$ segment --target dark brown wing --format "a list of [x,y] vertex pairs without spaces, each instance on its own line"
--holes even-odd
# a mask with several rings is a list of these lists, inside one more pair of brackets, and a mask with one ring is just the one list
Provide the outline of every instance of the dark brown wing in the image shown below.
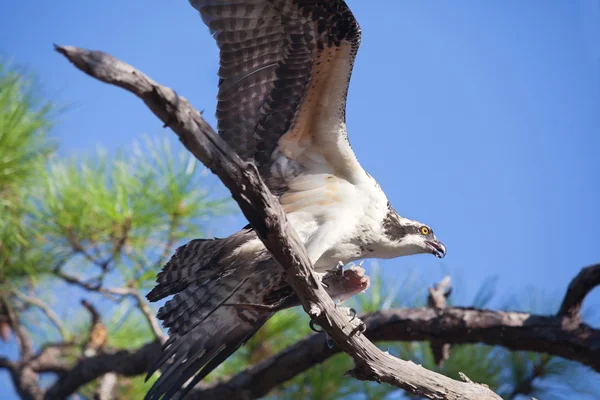
[[215,38],[220,49],[219,89],[217,110],[218,130],[225,140],[245,159],[254,159],[259,167],[268,165],[281,137],[287,133],[282,153],[300,163],[301,153],[310,148],[330,152],[324,157],[334,165],[337,159],[354,159],[350,147],[338,144],[329,150],[325,143],[318,143],[323,139],[327,142],[338,142],[338,135],[345,136],[345,101],[352,67],[360,39],[360,28],[345,2],[340,0],[189,0],[197,10]]
[[250,338],[271,316],[271,312],[230,306],[230,304],[266,304],[269,295],[273,296],[284,282],[283,274],[267,253],[257,256],[234,250],[256,237],[251,231],[241,231],[225,239],[207,240],[194,240],[179,248],[158,277],[158,286],[147,295],[149,301],[156,301],[170,295],[174,295],[159,311],[157,316],[169,330],[169,337],[160,355],[148,372],[148,376],[160,369],[160,376],[145,396],[145,400],[169,399],[174,397],[188,380],[192,379],[185,390],[189,390],[219,365]]

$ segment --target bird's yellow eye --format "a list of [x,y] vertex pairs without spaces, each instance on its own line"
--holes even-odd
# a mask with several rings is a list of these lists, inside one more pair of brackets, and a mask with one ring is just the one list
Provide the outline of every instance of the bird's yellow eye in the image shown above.
[[430,229],[428,227],[424,226],[423,225],[420,229],[420,233],[423,235],[428,235],[430,233]]

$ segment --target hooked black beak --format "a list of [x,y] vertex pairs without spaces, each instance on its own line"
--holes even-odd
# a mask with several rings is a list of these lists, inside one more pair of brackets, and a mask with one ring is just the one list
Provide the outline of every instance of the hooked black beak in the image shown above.
[[432,254],[441,259],[445,257],[446,253],[446,249],[443,243],[442,244],[439,240],[435,239],[434,241],[426,241],[427,247],[431,250]]

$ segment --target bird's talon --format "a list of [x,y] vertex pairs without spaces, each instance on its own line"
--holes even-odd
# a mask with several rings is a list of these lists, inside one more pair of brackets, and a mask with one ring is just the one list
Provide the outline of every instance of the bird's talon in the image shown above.
[[364,333],[367,329],[367,326],[366,325],[362,320],[361,323],[359,326],[359,331],[360,333]]
[[335,341],[328,335],[326,333],[326,343],[329,349],[333,349],[335,345]]
[[[311,330],[318,333],[322,333],[323,331],[318,324],[316,324],[312,319],[309,323],[309,326]],[[318,327],[320,328],[315,328]]]
[[333,268],[332,268],[331,272],[338,274],[343,277],[344,273],[344,264],[342,261],[338,261],[337,265]]
[[353,308],[349,308],[348,313],[349,311],[350,321],[351,323],[356,317],[357,313],[355,309]]
[[350,336],[353,336],[358,333],[363,333],[365,332],[367,328],[365,323],[361,320],[357,320],[359,321],[355,328],[351,331]]

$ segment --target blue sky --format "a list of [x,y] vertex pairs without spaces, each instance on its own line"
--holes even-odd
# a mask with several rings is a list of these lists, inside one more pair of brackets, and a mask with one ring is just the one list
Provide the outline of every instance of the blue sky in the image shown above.
[[[600,0],[531,1],[371,1],[349,0],[349,4],[362,27],[363,36],[350,91],[347,116],[351,142],[361,164],[377,179],[400,214],[430,224],[449,250],[443,262],[427,255],[381,262],[387,276],[395,277],[417,268],[433,282],[446,273],[459,278],[461,298],[469,299],[488,276],[497,276],[499,299],[513,294],[545,293],[547,312],[559,303],[567,283],[582,267],[600,261],[599,227],[600,137]],[[188,1],[145,0],[89,2],[69,0],[50,2],[23,0],[5,5],[0,16],[0,54],[37,73],[47,96],[69,107],[53,134],[62,142],[61,154],[72,154],[101,145],[110,150],[126,146],[143,133],[174,136],[133,95],[94,80],[78,71],[52,50],[52,43],[104,50],[128,62],[189,99],[213,124],[216,92],[217,48]],[[585,303],[588,308],[600,306],[600,293],[594,292]],[[227,234],[242,225],[239,219],[222,229]]]

